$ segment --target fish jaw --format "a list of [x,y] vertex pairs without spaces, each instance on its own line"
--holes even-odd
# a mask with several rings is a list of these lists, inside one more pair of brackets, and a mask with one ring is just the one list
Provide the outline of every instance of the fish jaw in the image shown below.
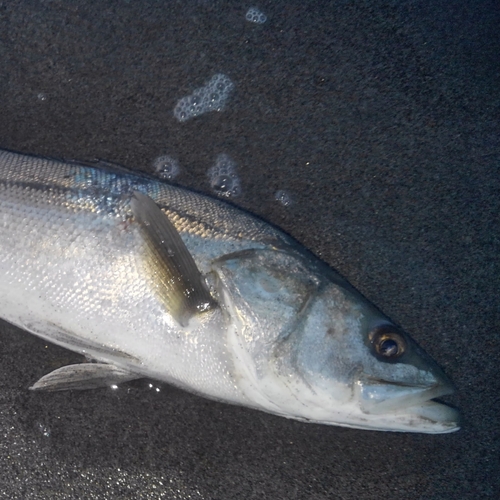
[[[418,393],[414,401],[408,398],[400,402],[400,408],[393,407],[384,411],[380,408],[372,412],[368,412],[362,408],[360,385],[357,385],[352,393],[349,388],[339,386],[334,390],[330,387],[329,391],[315,389],[315,394],[311,397],[308,387],[302,387],[302,392],[299,384],[295,384],[291,391],[292,395],[285,403],[282,398],[283,407],[291,408],[296,405],[293,412],[281,413],[271,410],[271,413],[277,413],[285,417],[317,424],[331,425],[368,430],[436,434],[451,433],[460,429],[460,414],[458,410],[446,404],[430,399],[425,400],[426,396],[430,398],[440,392],[436,389],[429,389]],[[272,398],[274,403],[280,399],[277,394]],[[294,397],[300,399],[300,403],[294,403]],[[346,397],[350,391],[352,397]]]
[[[310,384],[299,378],[289,380],[284,384],[282,378],[269,371],[264,378],[254,378],[252,383],[242,387],[249,398],[261,410],[287,418],[312,423],[367,430],[435,434],[451,433],[460,429],[460,414],[458,410],[444,403],[436,401],[432,398],[451,393],[451,386],[436,386],[428,389],[405,387],[398,387],[405,393],[397,398],[399,406],[390,398],[391,405],[387,404],[386,408],[367,405],[366,400],[374,391],[374,385],[368,386],[357,382],[353,388],[343,384],[328,384],[322,387],[316,384],[312,393]],[[391,392],[392,384],[385,384],[380,380],[377,385],[378,395]]]
[[333,414],[329,414],[329,419],[325,420],[320,419],[312,421],[307,419],[299,419],[320,424],[331,425],[367,430],[394,432],[402,432],[432,434],[443,434],[455,432],[460,429],[460,414],[457,409],[440,402],[431,400],[421,404],[384,414],[366,414],[360,411],[359,406],[355,403],[344,405],[343,412],[334,417],[335,421],[331,420]]
[[[401,425],[406,432],[416,432],[434,434],[439,434],[455,432],[460,429],[460,414],[458,410],[445,404],[432,400],[430,400],[425,403],[418,405],[409,407],[401,413]],[[395,424],[392,424],[393,430],[397,430]],[[400,416],[397,412],[396,417]]]
[[[315,381],[313,398],[309,397],[310,403],[304,413],[309,412],[308,421],[318,423],[370,430],[437,434],[454,432],[460,429],[460,414],[458,410],[435,399],[455,393],[455,387],[441,369],[433,362],[427,360],[426,370],[403,364],[398,372],[399,378],[378,378],[360,369],[347,384]],[[307,400],[306,396],[299,395],[303,402]],[[301,394],[306,394],[307,388]],[[311,386],[313,381],[309,378]]]
[[434,399],[454,393],[454,388],[446,377],[431,386],[425,387],[400,385],[380,380],[375,381],[367,378],[358,380],[350,390],[351,395],[348,400],[344,399],[339,391],[326,390],[316,391],[316,409],[311,409],[311,414],[316,416],[308,420],[318,423],[370,430],[438,434],[455,432],[460,429],[460,414],[458,410],[446,404]]
[[416,385],[406,385],[384,380],[372,379],[368,377],[361,377],[356,384],[355,392],[361,408],[365,413],[376,414],[381,414],[426,403],[432,399],[451,394],[454,392],[454,388],[446,379],[442,381],[436,380],[434,384],[428,386]]
[[374,425],[385,426],[384,430],[430,433],[447,433],[459,430],[460,426],[460,414],[456,409],[434,399],[454,393],[454,387],[444,375],[440,380],[436,380],[432,386],[416,386],[395,384],[389,381],[371,379],[366,377],[359,380],[355,387],[354,393],[361,412],[371,419]]

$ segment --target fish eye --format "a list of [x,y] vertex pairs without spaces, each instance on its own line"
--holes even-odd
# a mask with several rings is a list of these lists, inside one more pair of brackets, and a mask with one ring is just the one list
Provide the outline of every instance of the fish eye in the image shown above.
[[385,325],[376,328],[370,333],[369,338],[375,352],[378,357],[387,361],[399,359],[406,350],[406,342],[403,334],[390,325]]

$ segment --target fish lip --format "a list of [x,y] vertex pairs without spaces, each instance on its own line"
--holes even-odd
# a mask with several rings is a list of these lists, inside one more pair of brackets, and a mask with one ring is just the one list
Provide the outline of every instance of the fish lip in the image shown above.
[[428,399],[431,399],[452,394],[456,392],[456,388],[454,384],[449,379],[445,379],[437,380],[434,384],[430,385],[420,384],[414,384],[384,379],[371,376],[365,376],[362,380],[373,382],[374,385],[378,384],[381,385],[389,385],[393,386],[411,388],[420,389],[428,391],[435,391],[439,394]]
[[396,411],[402,411],[428,403],[444,404],[436,401],[436,398],[452,394],[456,391],[455,387],[451,381],[447,378],[439,378],[432,384],[413,384],[406,382],[394,381],[371,376],[360,377],[357,383],[357,390],[361,408],[364,413],[371,414],[381,414]]
[[455,407],[441,401],[435,399],[431,399],[422,404],[408,407],[404,410],[404,414],[410,418],[410,421],[416,420],[417,425],[423,425],[427,426],[426,432],[431,433],[449,433],[457,431],[461,428],[461,416],[459,410]]
[[370,417],[374,422],[386,420],[391,423],[384,426],[385,431],[392,425],[392,430],[408,432],[420,432],[437,434],[457,431],[460,427],[460,415],[458,409],[435,399],[454,393],[456,388],[447,377],[440,377],[432,384],[414,384],[381,379],[367,376],[359,380],[356,388],[358,403],[363,414]]

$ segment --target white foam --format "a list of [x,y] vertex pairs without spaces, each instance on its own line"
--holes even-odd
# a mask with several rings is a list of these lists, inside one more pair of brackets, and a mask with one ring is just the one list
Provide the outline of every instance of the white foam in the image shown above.
[[156,159],[153,162],[153,167],[157,176],[162,179],[167,180],[173,180],[179,175],[180,171],[180,167],[178,162],[174,157],[167,155],[156,157]]
[[279,202],[284,206],[289,206],[293,204],[293,199],[290,193],[284,190],[278,190],[275,194],[275,200]]
[[267,16],[263,13],[256,7],[250,7],[247,12],[245,17],[247,21],[252,22],[258,24],[262,24],[266,22],[267,18]]
[[211,187],[219,196],[228,197],[238,197],[241,193],[241,189],[240,180],[237,174],[235,162],[226,154],[219,154],[216,159],[215,165],[210,168],[207,173]]
[[221,111],[224,109],[229,96],[234,87],[234,85],[230,78],[223,74],[216,74],[202,87],[195,89],[191,94],[180,99],[177,103],[174,109],[174,115],[178,120],[182,122],[210,111]]

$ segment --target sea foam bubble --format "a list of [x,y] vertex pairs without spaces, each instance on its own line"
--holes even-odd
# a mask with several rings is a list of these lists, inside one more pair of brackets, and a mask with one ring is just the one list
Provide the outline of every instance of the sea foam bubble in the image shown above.
[[228,76],[221,74],[216,74],[202,87],[195,89],[191,94],[180,99],[177,103],[174,109],[174,115],[178,120],[182,122],[210,111],[222,111],[225,107],[228,98],[234,87],[233,83]]
[[237,174],[235,162],[226,154],[219,154],[214,165],[209,169],[207,173],[211,187],[215,191],[218,196],[227,197],[238,197],[241,193],[241,187],[240,180]]
[[266,22],[267,18],[267,16],[263,13],[256,7],[250,7],[247,12],[245,17],[247,21],[258,24],[262,24]]
[[178,161],[173,157],[169,155],[164,155],[156,158],[153,162],[153,166],[156,176],[162,179],[167,180],[173,180],[179,175],[180,171],[180,166]]
[[289,192],[284,190],[278,190],[275,194],[275,200],[279,202],[284,206],[289,206],[293,204],[293,198]]

